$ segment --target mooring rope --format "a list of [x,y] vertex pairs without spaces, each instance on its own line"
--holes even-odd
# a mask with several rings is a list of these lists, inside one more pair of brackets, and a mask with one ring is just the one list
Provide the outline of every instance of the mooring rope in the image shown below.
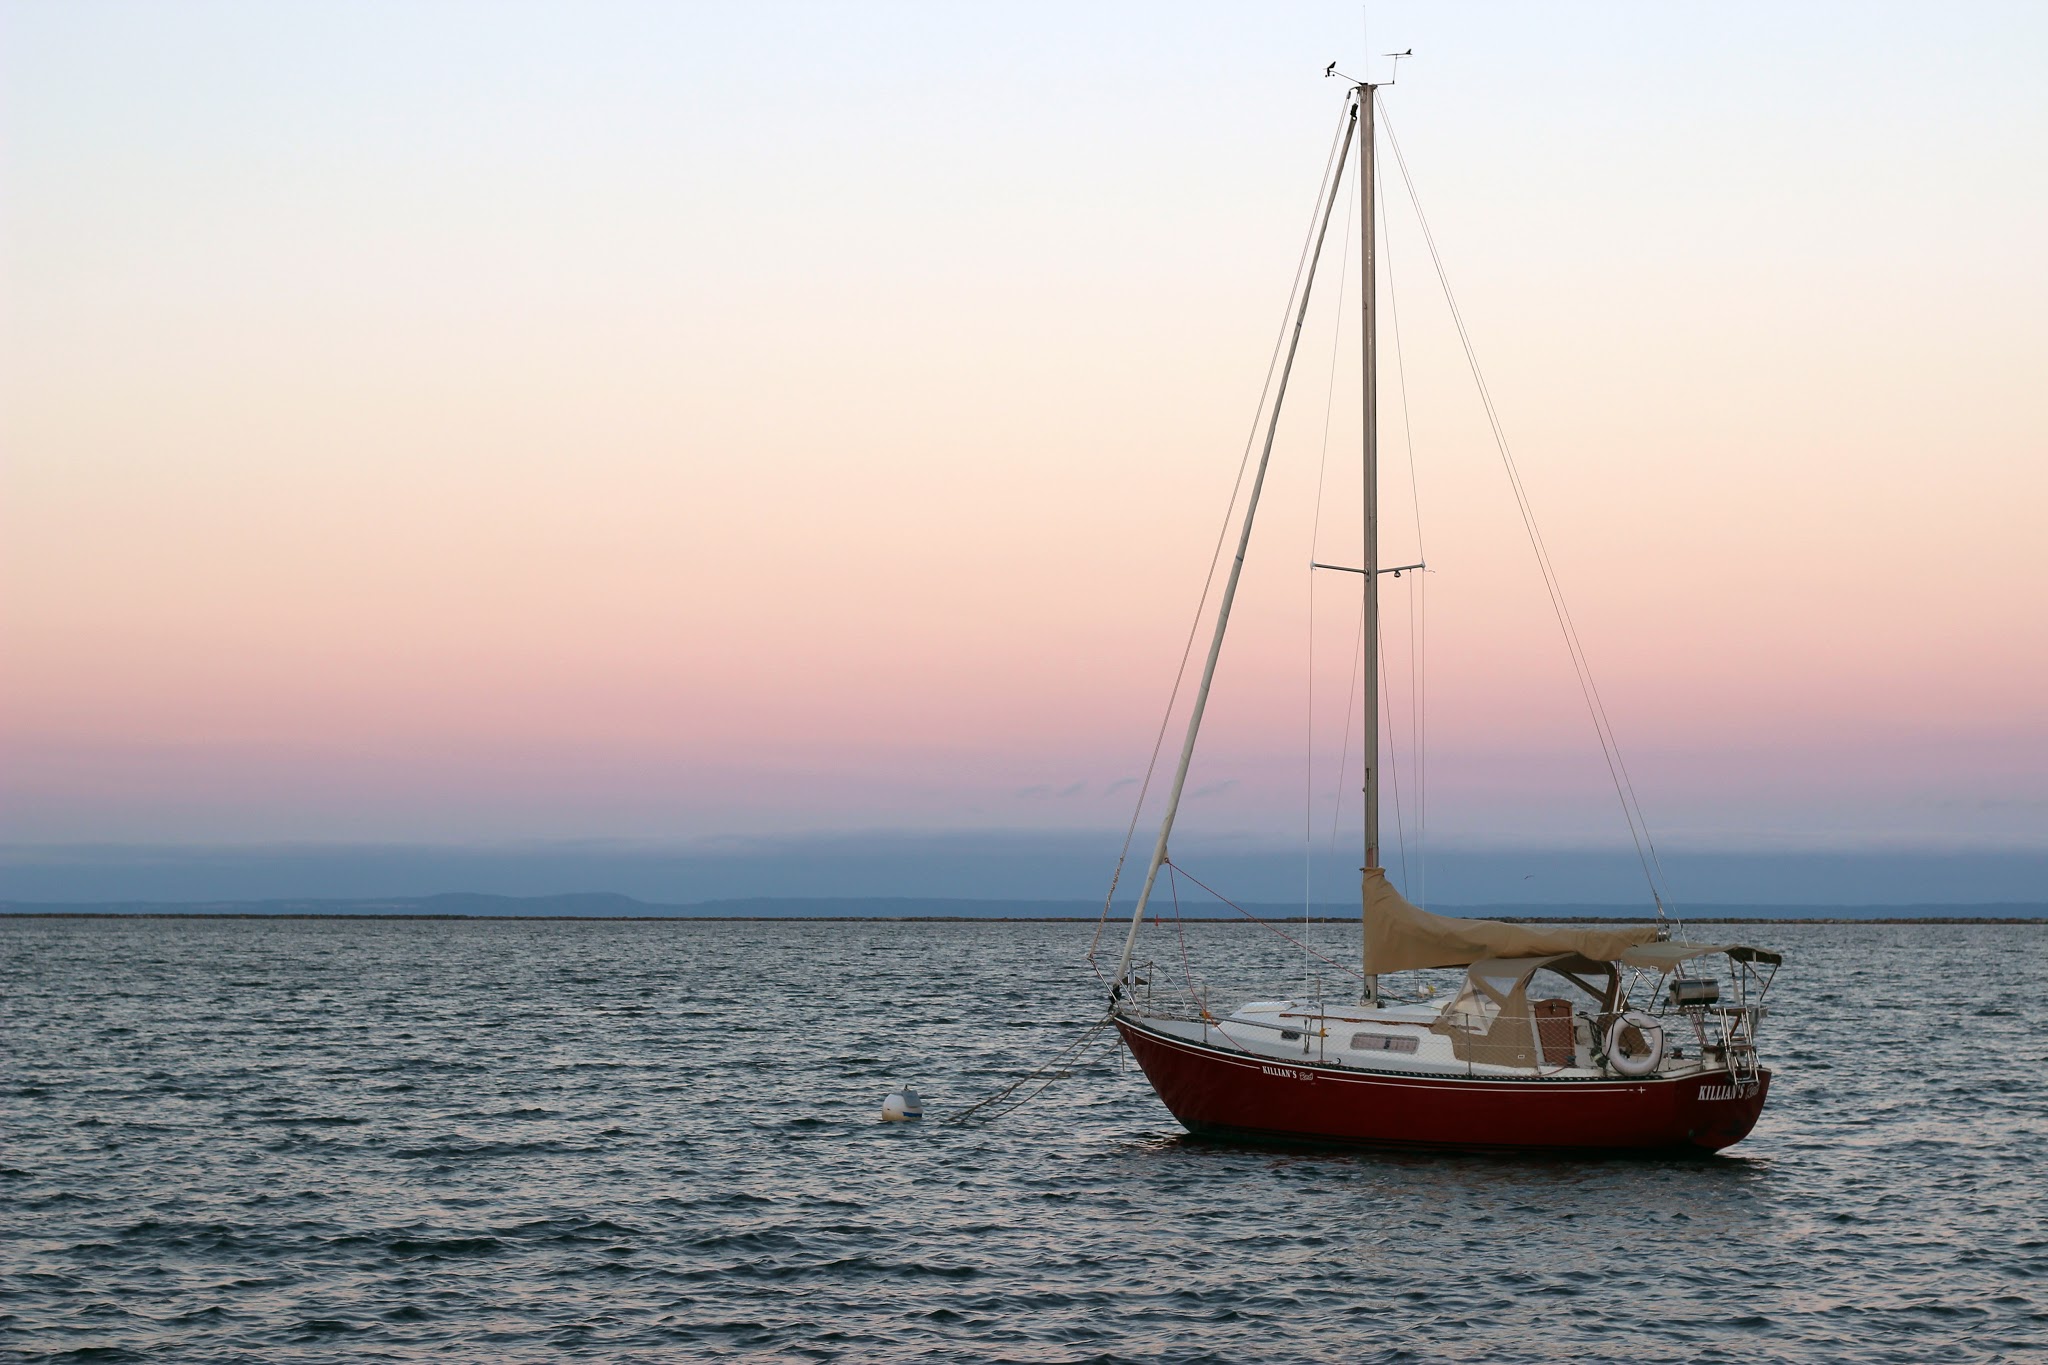
[[[1085,1046],[1112,1022],[1113,1014],[1105,1013],[1101,1018],[1042,1065],[979,1101],[941,1121],[948,1126],[962,1124],[973,1118],[992,1119],[1007,1115],[1034,1099],[1055,1082],[1067,1076]],[[1036,1089],[1006,1104],[1021,1088],[1042,1077],[1043,1081]]]

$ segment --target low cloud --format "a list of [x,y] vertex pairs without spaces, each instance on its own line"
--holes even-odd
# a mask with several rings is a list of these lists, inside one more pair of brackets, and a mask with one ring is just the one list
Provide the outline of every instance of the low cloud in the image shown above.
[[1043,783],[1030,785],[1016,789],[1013,795],[1021,799],[1050,799],[1057,800],[1074,798],[1083,794],[1088,786],[1084,779],[1064,786]]

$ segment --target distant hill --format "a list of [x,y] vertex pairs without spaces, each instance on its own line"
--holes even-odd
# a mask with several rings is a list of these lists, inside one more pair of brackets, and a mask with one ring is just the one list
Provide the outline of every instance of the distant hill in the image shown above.
[[[86,903],[0,901],[0,914],[18,916],[121,916],[694,919],[1024,919],[1094,919],[1101,904],[1076,901],[919,898],[745,898],[678,904],[648,903],[621,894],[592,892],[530,897],[453,893],[411,898],[266,900],[191,902],[126,901]],[[2048,903],[1982,903],[1942,905],[1700,905],[1684,910],[1685,921],[1949,920],[2048,921]],[[1465,917],[1539,921],[1646,920],[1652,916],[1641,907],[1618,905],[1494,904],[1432,907],[1439,913]],[[1264,920],[1302,919],[1302,905],[1258,903],[1245,907]],[[1357,906],[1332,903],[1309,906],[1307,913],[1316,919],[1347,920],[1357,916]],[[1235,920],[1241,917],[1228,907],[1182,908],[1188,919]],[[1116,907],[1114,916],[1129,916],[1129,904]],[[1172,917],[1171,907],[1157,907],[1161,916]]]

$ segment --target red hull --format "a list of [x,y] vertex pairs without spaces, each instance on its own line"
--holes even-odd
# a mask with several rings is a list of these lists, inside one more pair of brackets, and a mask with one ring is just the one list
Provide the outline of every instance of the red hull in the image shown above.
[[1738,1098],[1726,1071],[1668,1080],[1438,1079],[1264,1060],[1170,1038],[1120,1018],[1116,1026],[1174,1118],[1195,1134],[1305,1143],[1476,1150],[1617,1151],[1719,1151],[1749,1134],[1765,1102],[1771,1073],[1761,1071],[1755,1092]]

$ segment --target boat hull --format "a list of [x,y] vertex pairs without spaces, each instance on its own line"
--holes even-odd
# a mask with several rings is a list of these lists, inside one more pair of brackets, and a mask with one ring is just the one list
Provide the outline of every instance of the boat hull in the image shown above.
[[1128,1047],[1174,1117],[1192,1133],[1204,1136],[1303,1144],[1488,1151],[1613,1152],[1712,1152],[1737,1143],[1752,1130],[1765,1101],[1771,1073],[1760,1072],[1755,1090],[1741,1096],[1727,1070],[1673,1078],[1572,1080],[1414,1076],[1277,1061],[1168,1037],[1121,1017],[1116,1023]]

